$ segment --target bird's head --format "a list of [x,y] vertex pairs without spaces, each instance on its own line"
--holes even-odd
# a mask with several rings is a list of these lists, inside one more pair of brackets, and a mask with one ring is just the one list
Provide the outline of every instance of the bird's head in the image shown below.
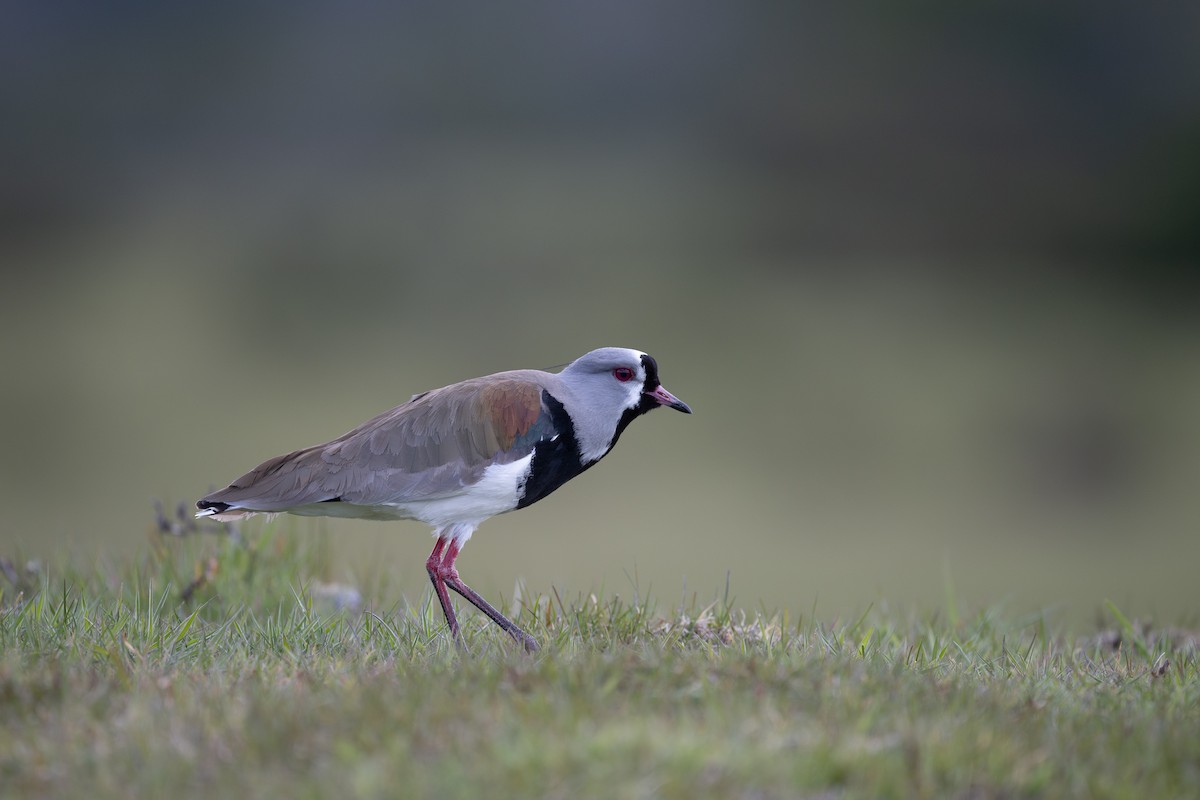
[[594,461],[610,449],[626,426],[635,418],[661,406],[691,414],[691,408],[661,385],[656,360],[646,353],[628,348],[607,347],[591,351],[570,363],[561,373],[562,380],[570,389],[581,410],[572,414],[584,457]]

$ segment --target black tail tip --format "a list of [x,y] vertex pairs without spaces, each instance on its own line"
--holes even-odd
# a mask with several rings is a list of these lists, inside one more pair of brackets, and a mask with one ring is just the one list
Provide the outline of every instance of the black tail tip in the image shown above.
[[196,506],[199,511],[208,511],[213,514],[219,514],[224,512],[231,508],[230,504],[218,501],[202,500],[197,501]]

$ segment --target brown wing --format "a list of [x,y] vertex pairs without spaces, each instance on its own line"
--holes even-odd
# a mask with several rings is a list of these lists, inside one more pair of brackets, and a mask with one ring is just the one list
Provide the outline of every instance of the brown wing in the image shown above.
[[486,466],[513,462],[528,455],[539,440],[555,435],[551,419],[541,402],[542,385],[526,377],[490,376],[428,392],[378,416],[333,441],[270,459],[197,504],[201,508],[235,508],[258,511],[283,511],[294,507],[335,500],[366,506],[453,495],[478,480]]

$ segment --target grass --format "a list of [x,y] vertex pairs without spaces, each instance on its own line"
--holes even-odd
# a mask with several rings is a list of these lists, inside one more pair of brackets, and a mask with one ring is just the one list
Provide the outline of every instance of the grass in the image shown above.
[[326,541],[268,528],[248,539],[181,529],[157,538],[142,562],[119,570],[22,571],[5,562],[0,599],[0,795],[7,797],[550,797],[661,798],[1022,797],[1176,797],[1200,795],[1200,686],[1195,638],[1178,631],[1151,631],[1109,606],[1110,629],[1075,638],[1051,631],[1040,616],[1014,620],[995,610],[951,621],[948,615],[910,616],[874,608],[849,622],[742,613],[726,602],[657,611],[652,601],[546,595],[515,610],[544,648],[530,657],[471,610],[462,608],[467,654],[457,652],[428,593],[416,604],[379,605],[384,588],[356,592],[322,583],[330,567]]

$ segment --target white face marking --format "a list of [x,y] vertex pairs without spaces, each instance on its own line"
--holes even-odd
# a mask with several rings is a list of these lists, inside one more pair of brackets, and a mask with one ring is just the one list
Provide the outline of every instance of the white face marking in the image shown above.
[[646,380],[646,371],[640,360],[640,356],[634,379],[629,381],[630,397],[629,403],[627,403],[626,408],[632,408],[638,404],[641,400]]
[[636,406],[641,400],[642,392],[646,379],[646,375],[645,368],[641,361],[642,354],[637,351],[630,351],[631,358],[635,360],[637,365],[634,371],[634,377],[624,384],[627,391],[627,397],[624,409],[630,409]]

